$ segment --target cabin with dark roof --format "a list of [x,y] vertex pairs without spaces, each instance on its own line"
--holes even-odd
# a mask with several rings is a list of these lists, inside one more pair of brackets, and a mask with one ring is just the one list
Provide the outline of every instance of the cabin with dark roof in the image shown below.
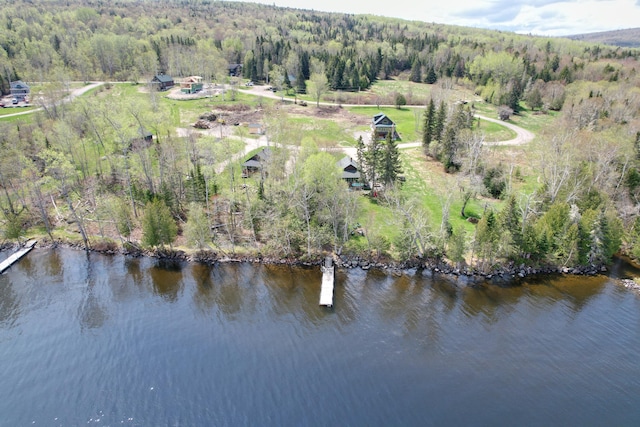
[[157,90],[162,91],[167,90],[171,88],[175,85],[173,78],[171,76],[163,74],[156,74],[151,81],[152,86],[154,86]]
[[382,140],[386,139],[388,134],[391,134],[392,140],[399,139],[399,135],[396,130],[396,124],[387,116],[383,113],[378,113],[373,117],[371,126],[376,138]]
[[349,156],[345,156],[337,162],[337,166],[341,169],[341,178],[351,184],[359,181],[361,176],[359,171],[359,167],[355,161]]
[[245,176],[263,170],[264,166],[272,156],[272,152],[270,148],[266,147],[258,152],[248,159],[242,164],[243,169],[243,173]]
[[10,83],[10,90],[11,96],[19,102],[25,102],[30,93],[30,86],[25,83],[19,80],[18,81],[14,81]]
[[229,76],[234,77],[238,77],[241,75],[242,71],[242,64],[229,64],[228,67]]

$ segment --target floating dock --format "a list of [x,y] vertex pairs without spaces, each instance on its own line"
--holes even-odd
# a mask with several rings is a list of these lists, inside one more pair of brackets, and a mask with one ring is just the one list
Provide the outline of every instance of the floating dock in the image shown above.
[[37,242],[36,240],[29,240],[23,247],[16,251],[16,252],[0,263],[0,274],[4,273],[4,272],[28,253],[31,251]]
[[333,263],[332,257],[326,257],[324,265],[320,266],[323,274],[322,279],[320,299],[320,305],[324,306],[333,307],[333,298],[335,278],[335,269]]

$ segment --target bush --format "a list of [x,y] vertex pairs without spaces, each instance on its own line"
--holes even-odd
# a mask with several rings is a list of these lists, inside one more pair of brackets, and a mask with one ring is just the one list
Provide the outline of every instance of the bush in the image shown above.
[[511,108],[505,105],[498,107],[498,115],[500,119],[500,120],[504,121],[509,120],[509,119],[514,112]]
[[483,178],[483,183],[489,194],[494,198],[499,199],[502,195],[506,188],[506,181],[504,177],[504,173],[502,169],[497,167],[493,167],[488,169],[485,174]]
[[395,101],[395,106],[397,109],[401,109],[401,107],[407,104],[407,100],[406,100],[405,96],[400,93],[396,93],[394,103]]

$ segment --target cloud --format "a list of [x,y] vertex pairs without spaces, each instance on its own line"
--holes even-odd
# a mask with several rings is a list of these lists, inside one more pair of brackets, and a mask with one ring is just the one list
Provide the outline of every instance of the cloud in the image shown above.
[[[559,36],[637,27],[640,26],[640,0],[473,0],[421,0],[418,7],[415,0],[393,0],[390,7],[374,7],[372,0],[275,0],[275,5],[290,7],[347,13],[366,13],[412,20],[499,30],[539,35]],[[243,0],[270,4],[274,4],[274,0]]]

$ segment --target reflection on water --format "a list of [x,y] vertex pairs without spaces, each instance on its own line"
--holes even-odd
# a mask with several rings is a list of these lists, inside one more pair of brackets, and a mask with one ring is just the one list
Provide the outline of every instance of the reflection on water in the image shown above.
[[[233,425],[244,424],[293,425],[494,425],[509,419],[512,424],[558,424],[636,425],[640,420],[640,367],[634,356],[640,349],[640,297],[604,277],[548,277],[523,281],[509,288],[487,283],[468,288],[462,280],[445,279],[412,269],[396,278],[375,270],[337,270],[334,308],[319,307],[320,269],[232,264],[209,266],[145,258],[107,257],[68,250],[35,250],[0,279],[0,410],[7,425],[82,425]],[[614,266],[613,275],[628,275],[631,268],[621,263]]]

